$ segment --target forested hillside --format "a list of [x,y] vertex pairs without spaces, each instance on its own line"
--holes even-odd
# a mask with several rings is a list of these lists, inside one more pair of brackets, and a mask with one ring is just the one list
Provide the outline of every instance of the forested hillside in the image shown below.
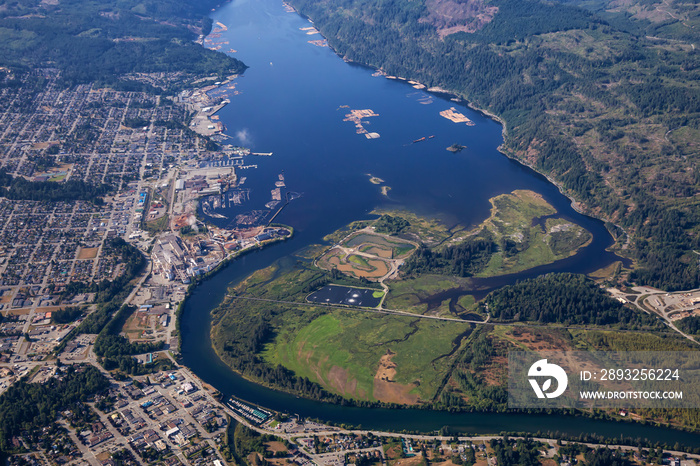
[[590,280],[581,275],[569,274],[551,274],[523,281],[504,287],[489,294],[485,301],[489,313],[498,320],[510,322],[520,322],[559,323],[569,325],[623,326],[627,328],[664,328],[654,317],[629,309],[616,300],[610,297]]
[[215,2],[208,0],[193,2],[185,0],[121,0],[117,2],[70,0],[50,1],[26,0],[20,1],[0,0],[0,41],[3,45],[3,52],[0,56],[0,66],[18,70],[25,68],[52,68],[60,70],[64,81],[67,85],[94,82],[112,85],[123,82],[123,75],[131,73],[146,73],[163,72],[202,75],[218,74],[223,76],[242,71],[245,67],[239,60],[203,47],[193,42],[201,34],[207,34],[211,28],[211,19],[207,16]]
[[310,17],[340,55],[353,60],[460,94],[477,106],[498,115],[506,124],[507,136],[504,151],[556,179],[568,193],[583,203],[587,210],[610,221],[610,228],[617,237],[619,250],[637,260],[633,278],[639,282],[668,289],[686,289],[700,286],[698,256],[692,251],[700,249],[700,173],[698,165],[700,128],[700,58],[697,49],[700,26],[700,5],[682,0],[657,0],[621,2],[614,0],[570,0],[562,3],[533,0],[388,0],[376,3],[365,0],[291,0],[292,4],[302,13]]

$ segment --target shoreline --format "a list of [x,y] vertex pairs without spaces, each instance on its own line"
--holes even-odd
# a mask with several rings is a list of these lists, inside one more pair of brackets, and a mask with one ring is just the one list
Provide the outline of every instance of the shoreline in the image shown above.
[[616,248],[615,244],[620,235],[616,235],[608,228],[608,224],[612,224],[621,230],[627,239],[627,245],[630,241],[630,237],[628,232],[619,225],[612,222],[612,220],[599,216],[591,212],[587,205],[580,201],[567,192],[561,183],[553,178],[550,174],[542,172],[529,163],[516,156],[505,147],[508,135],[507,124],[501,117],[485,109],[479,107],[470,101],[460,95],[444,89],[437,90],[433,87],[425,90],[434,94],[443,94],[451,96],[458,99],[470,109],[500,124],[502,128],[503,143],[497,147],[497,151],[509,159],[514,161],[540,175],[557,188],[558,192],[564,196],[570,201],[570,205],[573,210],[580,214],[596,220],[601,221],[613,240],[613,244],[605,249],[615,254],[625,261],[633,262],[632,258],[618,255],[621,248]]
[[[431,93],[450,95],[460,99],[460,103],[464,104],[468,107],[501,124],[504,143],[497,148],[499,152],[510,159],[514,160],[546,178],[551,183],[556,186],[560,193],[567,197],[571,202],[571,206],[575,211],[592,218],[605,222],[604,220],[586,213],[579,208],[580,203],[563,191],[562,187],[549,176],[535,169],[528,164],[506,152],[504,147],[507,130],[505,122],[498,116],[486,110],[478,108],[470,102],[465,100],[460,96],[443,89],[430,88],[426,90]],[[264,242],[255,247],[251,247],[233,254],[223,259],[210,271],[203,275],[198,277],[188,286],[185,297],[178,307],[176,314],[177,322],[176,327],[179,331],[185,305],[198,285],[208,279],[228,265],[232,261],[249,252],[260,249],[266,245],[275,243],[293,237],[292,227],[288,227],[292,232],[289,237]],[[272,386],[249,378],[226,364],[229,369],[245,379],[257,384],[271,388]],[[397,407],[393,406],[394,409],[404,409],[417,408],[414,406],[403,406]],[[223,360],[212,342],[212,347],[219,358]],[[276,390],[297,395],[293,392],[273,388]],[[190,367],[180,364],[193,373]],[[336,50],[330,47],[336,55],[340,56]],[[180,335],[179,347],[182,344]],[[463,412],[474,412],[472,409]],[[210,325],[210,332],[214,327]],[[367,68],[378,69],[369,66]],[[197,376],[197,380],[203,381]],[[430,409],[426,407],[421,409]]]
[[[390,76],[394,80],[406,82],[413,81],[423,86],[424,91],[433,94],[441,94],[449,96],[453,99],[459,99],[459,103],[465,104],[469,108],[499,123],[502,128],[503,143],[497,147],[498,152],[510,159],[532,170],[545,178],[549,182],[556,187],[560,194],[569,199],[572,209],[578,213],[603,222],[605,228],[613,239],[613,244],[605,249],[616,254],[621,250],[628,250],[623,247],[615,248],[619,235],[614,235],[607,225],[611,224],[620,229],[627,239],[625,246],[629,245],[631,238],[628,232],[610,219],[592,213],[586,204],[578,200],[566,191],[564,187],[549,174],[540,171],[529,163],[517,157],[505,148],[508,133],[507,124],[501,117],[485,109],[479,107],[456,91],[442,88],[438,86],[430,86],[415,79],[398,76]],[[345,62],[356,64],[381,73],[387,79],[387,74],[382,68],[355,61],[340,53],[328,42],[328,38],[317,28],[318,33],[329,43],[328,48]],[[314,21],[297,9],[294,5],[289,4],[296,14],[305,19],[315,26]],[[632,258],[625,256],[618,256],[625,261],[635,262]]]
[[[176,323],[175,327],[178,332],[178,345],[177,352],[180,353],[182,342],[182,333],[181,329],[182,321],[182,316],[185,307],[191,296],[193,291],[203,282],[211,278],[216,274],[235,260],[251,252],[263,249],[267,246],[286,241],[294,236],[294,228],[290,226],[282,224],[274,224],[283,227],[289,230],[290,234],[284,237],[273,238],[253,246],[235,252],[225,257],[215,266],[204,274],[194,277],[190,284],[188,284],[184,299],[179,303],[175,312]],[[168,348],[172,351],[174,348]]]

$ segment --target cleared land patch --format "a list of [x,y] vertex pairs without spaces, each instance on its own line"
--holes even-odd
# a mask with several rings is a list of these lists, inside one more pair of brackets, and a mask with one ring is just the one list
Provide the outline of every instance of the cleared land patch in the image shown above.
[[330,391],[350,398],[412,404],[431,399],[450,366],[452,358],[442,357],[452,352],[454,339],[468,328],[468,324],[422,321],[404,317],[367,315],[342,311],[319,316],[301,328],[292,325],[281,327],[274,341],[267,345],[261,356],[271,365],[281,364],[295,372],[298,376],[307,377]]
[[449,0],[428,0],[426,3],[428,14],[419,21],[429,23],[435,26],[441,38],[457,32],[463,32],[472,33],[478,31],[491,21],[498,11],[498,7],[490,5],[482,0],[463,0],[459,1]]
[[81,247],[78,254],[78,260],[89,259],[93,259],[97,257],[97,254],[99,249],[98,247],[90,248],[85,248]]

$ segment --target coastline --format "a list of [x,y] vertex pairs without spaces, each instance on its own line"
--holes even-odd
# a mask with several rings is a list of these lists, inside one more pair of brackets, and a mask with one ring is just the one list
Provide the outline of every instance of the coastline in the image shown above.
[[[483,108],[479,107],[458,92],[436,86],[430,86],[415,79],[398,76],[391,76],[391,78],[405,82],[410,81],[416,82],[423,86],[425,91],[432,94],[442,94],[458,100],[469,108],[495,121],[501,125],[502,129],[501,133],[504,141],[497,149],[501,154],[546,178],[564,196],[569,199],[572,209],[578,213],[603,222],[606,229],[615,242],[606,249],[619,255],[620,250],[626,250],[631,240],[629,233],[622,227],[611,220],[598,215],[591,212],[589,207],[566,191],[562,184],[556,180],[549,174],[542,172],[529,163],[516,156],[505,148],[508,133],[507,124],[501,117]],[[386,72],[380,67],[352,60],[337,51],[320,30],[316,28],[321,36],[328,42],[328,46],[335,54],[346,62],[357,64],[382,73],[386,78]],[[614,247],[619,235],[614,234],[608,226],[609,224],[619,228],[627,239],[625,246],[620,248]],[[314,21],[300,11],[293,5],[286,3],[301,17],[307,20],[316,27]],[[622,259],[633,262],[633,258],[620,256]]]
[[[178,307],[176,314],[177,321],[176,326],[180,331],[181,319],[185,304],[191,296],[192,292],[199,284],[208,279],[228,265],[232,261],[252,250],[258,250],[266,245],[288,238],[281,238],[271,241],[262,243],[256,247],[251,247],[233,254],[225,258],[215,266],[212,270],[201,276],[196,277],[188,287],[186,293],[185,297]],[[543,176],[571,201],[572,208],[578,212],[593,218],[598,218],[585,213],[579,208],[579,204],[575,199],[564,192],[561,186],[547,175],[538,171],[523,161],[507,153],[503,143],[498,149],[503,155],[531,169],[535,172]],[[471,103],[463,99],[458,95],[453,94],[449,91],[442,89],[430,88],[428,92],[451,95],[460,99],[460,102],[466,104],[469,108],[482,114],[501,124],[502,128],[502,134],[505,141],[507,134],[507,128],[505,122],[497,115],[491,113],[486,110],[480,109]],[[257,380],[252,379],[233,369],[227,365],[230,369],[244,378],[251,381],[264,386],[270,386]],[[213,349],[220,358],[221,356],[212,343]],[[397,408],[417,408],[414,406],[402,406]],[[334,53],[339,56],[337,51],[333,49]],[[275,390],[285,391],[275,387]],[[390,406],[394,409],[398,406]],[[427,405],[424,409],[430,409]],[[289,390],[289,393],[295,394]]]
[[[497,147],[498,152],[510,159],[530,169],[536,173],[544,177],[550,183],[556,187],[558,191],[570,201],[571,208],[578,213],[602,222],[614,241],[612,245],[606,249],[618,255],[620,248],[616,248],[615,244],[619,235],[615,235],[608,226],[609,223],[620,229],[624,234],[627,239],[627,245],[631,240],[629,233],[621,226],[612,222],[612,220],[599,216],[591,212],[587,205],[577,199],[567,191],[560,182],[556,180],[549,174],[541,171],[526,161],[516,156],[505,147],[508,135],[507,124],[501,117],[485,109],[479,107],[470,101],[460,95],[444,89],[436,90],[434,86],[425,91],[436,94],[444,94],[458,99],[469,108],[500,124],[502,128],[501,132],[504,142]],[[629,261],[633,261],[633,259],[625,256],[620,256],[620,258]]]
[[[505,147],[505,141],[508,136],[508,131],[506,123],[501,117],[485,109],[479,107],[453,91],[435,86],[429,87],[422,83],[428,93],[448,96],[471,109],[495,121],[501,125],[501,132],[504,142],[496,149],[503,155],[527,167],[546,178],[550,183],[557,187],[558,191],[570,200],[572,209],[581,214],[605,222],[606,220],[589,214],[583,209],[583,205],[570,195],[566,193],[561,185],[550,176],[537,170],[526,162],[509,153]],[[287,239],[287,238],[278,238],[253,247],[248,248],[229,255],[208,272],[193,279],[192,283],[188,286],[185,297],[178,307],[176,313],[176,327],[180,334],[182,315],[185,306],[197,286],[208,279],[228,265],[234,260],[253,250],[257,250],[268,244]],[[347,62],[355,63],[373,70],[383,72],[382,68],[355,62],[341,55],[333,46],[329,45],[334,54]],[[229,368],[247,380],[272,388],[272,386],[250,378],[232,368],[227,364]],[[311,19],[294,8],[295,13],[307,20],[311,24],[315,24]],[[575,255],[592,241],[590,240],[570,255]],[[391,188],[383,186],[382,194],[386,197]],[[407,81],[410,79],[396,76],[396,80]],[[211,90],[214,86],[208,86],[198,90],[203,93],[207,87]],[[293,228],[285,226],[292,232],[288,238],[293,237]],[[212,344],[214,350],[220,359],[221,355]],[[230,102],[223,102],[221,107]],[[213,330],[210,326],[209,333]],[[324,34],[318,33],[325,38]],[[181,336],[179,343],[181,346]]]
[[[235,252],[222,259],[218,264],[205,274],[194,277],[188,286],[183,300],[179,303],[175,313],[176,323],[176,329],[178,332],[178,346],[177,351],[179,354],[182,341],[181,333],[182,316],[185,306],[191,297],[192,293],[198,285],[212,277],[235,260],[251,252],[260,250],[267,246],[280,242],[286,241],[294,236],[294,228],[290,226],[281,224],[274,224],[283,227],[290,231],[289,235],[285,237],[279,237],[271,239],[250,247]],[[170,348],[171,352],[174,349]]]

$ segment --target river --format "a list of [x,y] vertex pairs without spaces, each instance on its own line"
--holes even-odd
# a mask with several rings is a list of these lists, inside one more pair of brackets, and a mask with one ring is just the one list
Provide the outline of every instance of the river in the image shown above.
[[[569,434],[594,433],[608,437],[636,437],[700,447],[699,435],[654,427],[556,415],[469,413],[455,414],[422,410],[360,409],[320,403],[264,388],[235,375],[214,353],[209,337],[210,311],[222,301],[228,285],[293,253],[352,221],[366,217],[376,207],[408,208],[420,214],[438,217],[448,224],[476,225],[490,215],[489,198],[518,189],[530,189],[540,194],[566,218],[591,231],[594,240],[573,257],[518,274],[479,282],[486,289],[550,271],[587,273],[620,259],[605,249],[613,243],[602,222],[577,213],[557,188],[536,172],[500,154],[496,148],[503,142],[500,124],[445,96],[426,93],[400,81],[373,75],[373,70],[344,62],[328,48],[308,43],[323,37],[307,34],[310,23],[295,13],[286,12],[280,0],[234,0],[212,14],[212,18],[228,27],[216,41],[229,41],[221,49],[231,48],[250,68],[235,81],[238,94],[218,114],[235,142],[258,152],[274,152],[272,157],[249,157],[259,168],[240,171],[250,192],[249,205],[223,212],[232,215],[264,206],[279,174],[283,174],[288,189],[301,194],[275,220],[295,227],[294,238],[240,258],[198,286],[190,296],[182,316],[182,354],[185,364],[202,379],[222,392],[269,408],[330,421],[378,429],[434,431],[446,425],[463,433],[497,433],[503,431],[559,431]],[[364,128],[381,136],[375,140],[356,133],[355,123],[343,120],[350,109],[370,109],[378,115],[361,119]],[[473,121],[474,127],[451,122],[438,114],[453,107]],[[368,173],[381,178],[391,189],[387,198],[369,180]],[[455,142],[468,147],[456,155],[445,149]]]

